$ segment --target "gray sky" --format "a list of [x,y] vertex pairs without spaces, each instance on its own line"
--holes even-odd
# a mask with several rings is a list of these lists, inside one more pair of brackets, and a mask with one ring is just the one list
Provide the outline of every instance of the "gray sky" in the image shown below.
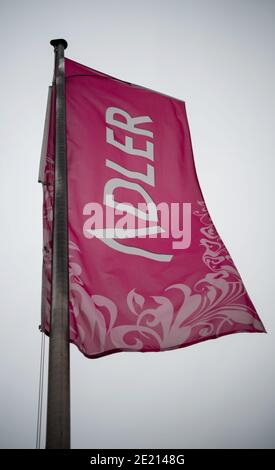
[[64,36],[68,41],[67,57],[109,74],[183,99],[186,103],[198,175],[207,205],[215,224],[242,276],[247,289],[269,334],[237,334],[195,345],[185,349],[161,353],[123,353],[89,361],[72,345],[71,350],[72,398],[72,447],[103,448],[166,448],[275,447],[274,318],[274,185],[275,157],[274,112],[275,108],[274,83],[275,3],[271,0],[138,0],[88,0],[30,1],[1,0],[0,5],[1,92],[0,162],[1,230],[0,235],[1,267],[0,394],[0,448],[27,448],[35,446],[40,344],[39,324],[42,251],[42,191],[37,180],[47,94],[53,71],[53,51],[49,43],[52,38]]

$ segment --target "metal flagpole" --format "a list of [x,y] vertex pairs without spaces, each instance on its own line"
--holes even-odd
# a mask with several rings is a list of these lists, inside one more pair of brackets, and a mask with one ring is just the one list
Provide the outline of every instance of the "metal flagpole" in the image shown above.
[[54,448],[65,449],[70,448],[70,371],[69,338],[68,279],[68,245],[67,222],[67,167],[66,144],[66,117],[64,51],[67,47],[67,42],[63,39],[56,39],[51,41],[55,54],[55,78],[56,106],[55,159],[54,204],[53,235],[52,284],[51,321],[49,347],[48,392],[47,415],[46,449]]

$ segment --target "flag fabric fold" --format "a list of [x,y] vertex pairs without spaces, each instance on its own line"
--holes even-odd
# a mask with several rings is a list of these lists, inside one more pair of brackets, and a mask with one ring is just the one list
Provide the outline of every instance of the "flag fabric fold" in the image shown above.
[[[265,332],[264,327],[250,299],[238,272],[210,217],[197,179],[186,110],[184,102],[157,92],[114,78],[65,58],[68,185],[68,206],[70,339],[87,357],[96,357],[118,351],[161,351],[187,346],[201,341],[239,332]],[[46,333],[50,332],[52,236],[54,193],[54,126],[55,112],[53,87],[48,127],[48,142],[44,146],[43,185],[44,191],[43,214],[44,240],[42,315],[42,328]]]

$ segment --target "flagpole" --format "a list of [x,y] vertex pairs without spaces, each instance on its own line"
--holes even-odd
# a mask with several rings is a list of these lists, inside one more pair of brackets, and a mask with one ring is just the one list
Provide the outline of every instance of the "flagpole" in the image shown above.
[[67,196],[67,166],[66,143],[66,115],[64,51],[67,47],[67,42],[63,39],[55,39],[50,42],[54,48],[55,56],[55,72],[54,77],[56,108],[55,135],[55,170],[54,193],[53,236],[52,283],[51,322],[50,329],[49,352],[48,387],[46,448],[70,449],[70,364],[69,341],[68,272]]

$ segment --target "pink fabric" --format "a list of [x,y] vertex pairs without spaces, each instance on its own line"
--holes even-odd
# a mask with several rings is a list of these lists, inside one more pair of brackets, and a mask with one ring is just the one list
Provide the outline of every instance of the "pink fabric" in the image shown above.
[[[68,59],[65,62],[66,78],[68,189],[69,266],[70,288],[70,339],[86,356],[93,357],[120,351],[156,351],[173,349],[228,334],[240,332],[265,332],[264,328],[246,291],[237,269],[215,228],[206,207],[196,174],[186,111],[184,102],[144,88],[118,80]],[[117,250],[97,238],[87,238],[84,232],[88,222],[87,205],[92,202],[103,204],[106,184],[114,179],[120,179],[120,186],[113,191],[119,202],[129,201],[134,205],[141,201],[141,193],[121,185],[121,180],[137,184],[148,193],[155,203],[191,202],[191,242],[188,248],[174,249],[172,238],[133,238],[116,240],[120,247],[135,247],[134,254]],[[43,330],[49,333],[52,211],[53,195],[53,146],[54,132],[52,124],[50,128],[46,169],[48,182],[45,186],[44,203],[45,254],[44,258],[45,292],[43,303]],[[106,110],[117,107],[132,117],[148,116],[151,120],[135,126],[148,132],[146,136],[121,128],[117,122],[127,123],[127,119],[115,113],[116,125],[106,122]],[[154,175],[154,184],[124,175],[106,163],[106,159],[130,171],[145,175],[149,165]],[[125,147],[126,137],[134,139],[129,145],[148,153],[144,156],[130,154],[106,141],[107,126],[110,130],[108,135]],[[165,254],[166,260],[151,259],[141,253],[157,256]]]

